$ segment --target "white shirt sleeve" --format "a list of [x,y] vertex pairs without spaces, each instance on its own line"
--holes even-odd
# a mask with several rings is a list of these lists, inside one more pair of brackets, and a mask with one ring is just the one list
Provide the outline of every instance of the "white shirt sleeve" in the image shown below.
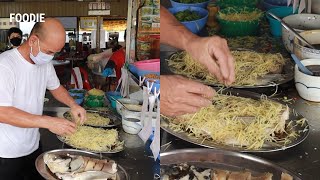
[[47,86],[46,86],[48,90],[53,90],[57,89],[60,85],[60,82],[57,76],[56,72],[52,63],[51,63],[49,64],[48,65],[48,77]]
[[0,106],[12,106],[13,104],[13,98],[15,86],[14,73],[4,66],[2,65],[0,65]]

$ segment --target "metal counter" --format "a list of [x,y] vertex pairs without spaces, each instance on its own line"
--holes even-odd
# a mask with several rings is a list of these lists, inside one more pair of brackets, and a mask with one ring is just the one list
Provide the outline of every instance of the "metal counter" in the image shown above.
[[[130,180],[150,180],[154,179],[154,173],[159,171],[159,161],[154,161],[152,154],[149,148],[147,148],[150,144],[150,142],[145,144],[138,135],[131,135],[124,132],[120,126],[119,128],[119,134],[121,139],[125,141],[125,148],[122,152],[114,154],[104,154],[102,155],[110,158],[114,160],[124,168],[129,175]],[[41,137],[41,142],[43,151],[47,151],[55,149],[70,148],[69,146],[65,145],[57,139],[56,135],[45,129],[40,129]],[[65,112],[70,108],[60,107],[44,107],[44,115],[55,116],[60,112]]]
[[[316,180],[320,179],[320,103],[315,103],[303,100],[298,94],[295,89],[293,82],[290,82],[286,87],[281,89],[281,93],[275,97],[280,98],[286,97],[294,99],[294,101],[291,101],[289,105],[302,115],[308,120],[310,127],[310,131],[309,135],[306,140],[299,145],[290,149],[285,150],[280,152],[272,153],[258,153],[252,154],[273,162],[295,173],[305,180]],[[161,133],[161,152],[166,152],[170,150],[190,148],[200,148],[200,146],[189,143],[173,136],[169,134],[162,130]],[[167,52],[162,52],[161,63],[161,74],[171,74],[171,73],[166,64],[164,55],[168,55],[168,51],[172,52],[175,50],[163,45],[162,50]]]

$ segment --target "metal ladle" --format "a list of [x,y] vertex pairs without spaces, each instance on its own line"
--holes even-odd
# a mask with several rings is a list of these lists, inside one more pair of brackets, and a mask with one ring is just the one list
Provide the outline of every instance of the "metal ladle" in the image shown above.
[[288,30],[288,31],[292,32],[295,36],[309,47],[313,49],[317,49],[315,47],[308,42],[293,29],[281,19],[272,13],[270,12],[268,12],[268,14],[280,22],[282,26]]

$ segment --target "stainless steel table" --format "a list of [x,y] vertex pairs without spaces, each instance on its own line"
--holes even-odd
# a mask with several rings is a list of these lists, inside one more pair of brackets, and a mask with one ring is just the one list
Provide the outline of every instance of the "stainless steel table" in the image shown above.
[[[159,161],[154,161],[152,154],[150,149],[146,148],[151,143],[145,145],[143,141],[136,135],[131,135],[124,132],[120,126],[119,130],[121,139],[125,141],[125,150],[119,153],[113,154],[102,154],[114,160],[122,166],[126,170],[130,177],[130,180],[150,180],[154,179],[154,173],[159,171]],[[41,140],[43,151],[47,151],[55,149],[70,148],[59,141],[55,135],[47,130],[42,129],[40,130],[41,136]],[[57,113],[65,112],[69,108],[61,107],[44,107],[44,114],[46,115],[53,116],[57,116]]]

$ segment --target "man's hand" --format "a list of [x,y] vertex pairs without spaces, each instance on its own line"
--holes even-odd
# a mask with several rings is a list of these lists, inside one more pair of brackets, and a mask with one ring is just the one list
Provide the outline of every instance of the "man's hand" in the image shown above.
[[69,135],[73,134],[76,130],[76,125],[75,123],[65,119],[61,118],[46,116],[42,117],[45,119],[46,124],[46,128],[52,132],[52,133],[63,136]]
[[77,124],[78,123],[83,124],[86,120],[86,110],[77,104],[75,104],[70,107],[71,109],[71,113]]
[[234,70],[235,68],[234,64],[234,60],[228,47],[226,40],[217,36],[211,37],[195,37],[191,38],[185,46],[185,50],[196,60],[205,66],[211,74],[215,76],[222,83],[228,85],[232,84],[235,80],[235,74]]
[[160,75],[161,85],[161,99],[160,97],[161,105],[161,114],[168,116],[175,116],[182,115],[188,113],[194,113],[198,111],[202,107],[208,106],[213,103],[211,100],[215,93],[215,91],[210,87],[194,81],[175,75]]

